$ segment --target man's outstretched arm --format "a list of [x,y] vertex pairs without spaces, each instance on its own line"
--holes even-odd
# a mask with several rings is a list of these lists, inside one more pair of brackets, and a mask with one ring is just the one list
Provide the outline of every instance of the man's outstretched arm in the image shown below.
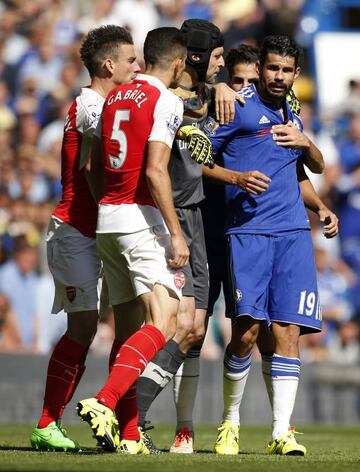
[[297,169],[297,174],[302,196],[306,207],[318,215],[320,220],[324,224],[323,233],[326,238],[332,238],[338,234],[338,218],[322,201],[316,192],[310,180],[307,175],[302,162],[298,162]]
[[218,183],[235,185],[241,187],[243,190],[255,195],[259,195],[267,190],[271,179],[261,172],[256,170],[252,171],[242,172],[227,169],[217,165],[213,168],[203,167],[203,175],[207,178],[217,181]]

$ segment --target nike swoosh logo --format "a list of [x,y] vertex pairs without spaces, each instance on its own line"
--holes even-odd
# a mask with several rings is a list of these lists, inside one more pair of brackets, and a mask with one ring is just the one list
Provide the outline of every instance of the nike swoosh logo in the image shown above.
[[41,433],[41,438],[45,440],[51,440],[52,436],[52,434],[51,433],[45,434]]

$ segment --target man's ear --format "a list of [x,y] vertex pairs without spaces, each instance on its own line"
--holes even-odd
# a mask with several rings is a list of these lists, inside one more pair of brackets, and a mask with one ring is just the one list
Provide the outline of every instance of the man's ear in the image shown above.
[[301,70],[300,66],[298,66],[295,71],[294,80],[296,80],[300,74]]
[[114,70],[114,66],[113,62],[111,58],[107,58],[103,63],[102,67],[106,75],[112,75]]
[[191,57],[192,61],[197,62],[199,62],[201,58],[200,56],[196,54],[192,54]]
[[260,61],[256,61],[255,66],[256,71],[258,76],[260,76]]
[[181,68],[183,64],[183,59],[178,57],[173,60],[174,71],[176,74],[177,76],[177,73]]

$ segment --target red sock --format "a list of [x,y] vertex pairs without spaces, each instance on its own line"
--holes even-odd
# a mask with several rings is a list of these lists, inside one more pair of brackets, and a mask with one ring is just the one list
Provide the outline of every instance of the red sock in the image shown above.
[[[121,439],[134,440],[140,440],[140,434],[138,428],[138,410],[136,390],[136,385],[134,384],[119,401],[116,406],[115,411],[119,424],[120,433]],[[117,354],[123,343],[119,340],[115,339],[113,343],[109,358],[109,372],[111,372],[112,367],[115,362]]]
[[[83,363],[83,365],[78,365],[77,368],[77,372],[74,378],[69,387],[69,389],[63,405],[60,412],[59,418],[61,418],[64,410],[67,404],[68,405],[69,404],[78,385],[86,369],[86,367]],[[88,350],[87,348],[86,353],[87,355]],[[85,358],[84,361],[82,362],[85,362]]]
[[129,389],[119,401],[116,406],[115,411],[117,418],[119,422],[120,436],[121,439],[134,440],[140,440],[140,435],[138,427],[138,421],[139,415],[137,401],[137,391],[136,393],[137,386],[135,382]]
[[75,390],[85,369],[84,363],[88,349],[64,335],[59,341],[55,347],[50,359],[48,367],[43,409],[41,417],[38,423],[38,428],[43,428],[52,422],[59,420],[67,403],[70,401]]
[[150,325],[146,325],[130,337],[123,345],[119,351],[112,369],[107,381],[96,397],[102,403],[114,411],[118,402],[124,395],[142,373],[148,363],[165,344],[165,339],[160,330],[155,327]]

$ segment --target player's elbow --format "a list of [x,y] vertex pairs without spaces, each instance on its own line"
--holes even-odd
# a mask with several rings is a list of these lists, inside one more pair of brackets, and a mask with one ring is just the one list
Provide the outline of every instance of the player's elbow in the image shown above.
[[325,168],[325,164],[323,156],[320,150],[316,148],[311,142],[309,151],[305,154],[305,159],[304,164],[308,167],[310,171],[316,174],[321,174],[324,172]]
[[164,171],[161,166],[155,166],[151,165],[153,166],[147,166],[146,170],[145,171],[146,179],[150,189],[153,189],[157,187],[162,180],[164,176]]
[[309,168],[313,173],[317,174],[321,174],[323,173],[325,169],[325,165],[323,160],[322,160],[319,162],[317,161],[312,164],[310,168],[310,165]]
[[152,166],[150,167],[148,166],[145,171],[146,178],[148,182],[150,184],[154,182],[157,178],[158,172],[157,174],[157,169]]
[[321,155],[317,157],[318,158],[307,157],[303,160],[303,164],[313,173],[316,174],[321,174],[324,172],[325,166],[324,161],[322,155]]

